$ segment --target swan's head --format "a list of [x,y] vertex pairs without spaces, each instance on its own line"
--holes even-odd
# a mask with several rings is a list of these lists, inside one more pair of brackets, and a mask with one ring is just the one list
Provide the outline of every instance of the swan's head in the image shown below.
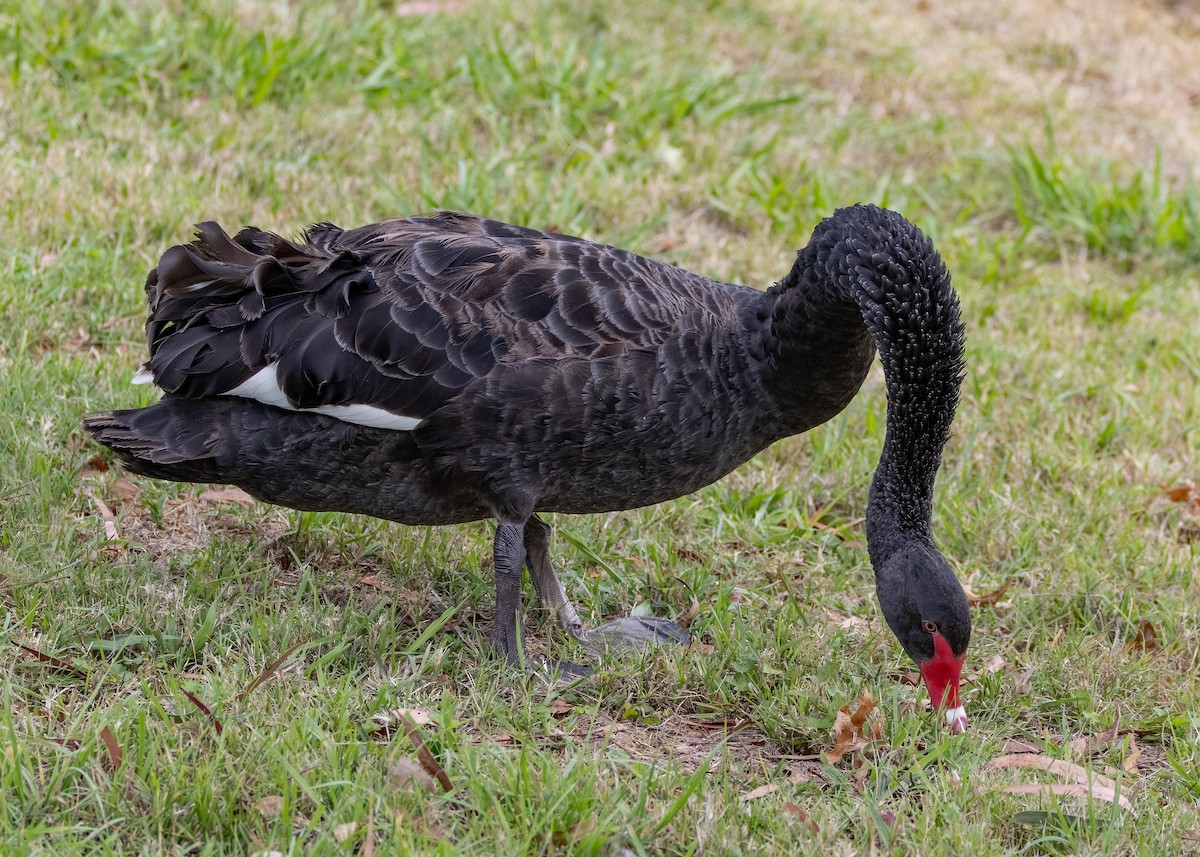
[[943,556],[931,545],[913,543],[897,549],[876,570],[877,592],[885,619],[907,653],[918,664],[935,709],[944,710],[948,725],[956,734],[966,730],[967,718],[960,697],[961,672],[971,634],[971,623],[968,604],[962,587]]

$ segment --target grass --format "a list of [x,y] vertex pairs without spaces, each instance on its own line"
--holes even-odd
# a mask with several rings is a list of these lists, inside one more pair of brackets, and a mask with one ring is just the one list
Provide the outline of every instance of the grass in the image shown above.
[[[847,32],[841,7],[760,2],[666,3],[441,3],[435,15],[380,3],[0,3],[3,222],[0,226],[0,596],[1,851],[14,854],[471,853],[499,854],[1175,853],[1195,847],[1200,784],[1197,515],[1162,489],[1200,478],[1199,193],[1169,148],[1130,163],[1087,143],[1096,116],[999,89],[979,68],[930,79],[914,42]],[[555,559],[592,621],[634,610],[679,617],[698,605],[693,631],[705,646],[605,661],[592,678],[563,687],[515,674],[488,656],[490,524],[417,530],[346,516],[250,507],[107,470],[78,427],[85,413],[146,401],[127,381],[141,357],[142,278],[161,252],[203,218],[292,232],[326,217],[346,226],[437,207],[460,208],[623,245],[716,277],[764,285],[780,277],[820,216],[860,199],[896,207],[931,233],[955,275],[969,328],[969,375],[934,505],[939,544],[977,593],[1012,582],[1001,604],[977,607],[967,695],[973,731],[953,738],[938,728],[875,604],[860,520],[885,421],[882,380],[876,373],[844,414],[803,437],[781,442],[720,483],[662,507],[556,521]],[[1018,741],[1102,774],[1140,753],[1119,781],[1133,808],[1002,792],[1005,784],[1049,779],[983,767]],[[879,700],[885,736],[851,761],[823,763],[836,713],[867,689]],[[397,722],[397,708],[427,717],[418,734],[454,788],[431,794],[410,771],[417,750]],[[578,654],[536,618],[527,628],[533,647]],[[1099,736],[1120,719],[1116,734],[1082,752],[1070,742]],[[119,542],[107,541],[101,505],[114,509]],[[1020,810],[1049,811],[1047,824],[1022,824]],[[1054,74],[1034,56],[1028,74]]]

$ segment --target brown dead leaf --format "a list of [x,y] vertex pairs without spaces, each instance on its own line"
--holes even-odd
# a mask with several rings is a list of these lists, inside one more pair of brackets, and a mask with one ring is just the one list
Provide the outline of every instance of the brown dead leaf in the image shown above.
[[860,699],[859,706],[855,712],[851,717],[851,722],[854,728],[857,732],[862,733],[865,722],[873,710],[877,707],[878,703],[874,700],[869,691],[864,691]]
[[573,706],[562,697],[556,697],[549,705],[549,710],[552,716],[559,718],[564,717],[574,711]]
[[1136,741],[1133,736],[1130,736],[1130,745],[1131,753],[1123,760],[1122,769],[1129,774],[1137,773],[1138,769],[1138,761],[1141,755],[1141,748],[1137,746]]
[[1080,765],[1042,755],[1027,753],[1019,753],[997,757],[986,764],[983,769],[1006,769],[1013,768],[1045,771],[1053,775],[1064,778],[1081,785],[1095,784],[1110,789],[1115,789],[1115,783],[1110,778],[1086,769]]
[[247,493],[239,488],[229,488],[225,489],[211,489],[203,491],[198,497],[200,501],[213,504],[232,503],[248,508],[254,504],[254,499]]
[[88,460],[80,470],[80,475],[84,477],[92,476],[105,473],[110,469],[109,465],[101,455],[97,454]]
[[819,835],[819,827],[815,821],[811,819],[807,812],[793,802],[786,802],[783,809],[808,828],[814,836]]
[[1192,503],[1200,506],[1200,488],[1193,480],[1186,480],[1182,483],[1172,488],[1164,488],[1164,492],[1171,501],[1179,503]]
[[185,689],[181,689],[185,696],[204,714],[210,719],[218,736],[222,734],[223,728],[220,721],[204,703],[191,693]]
[[869,716],[878,704],[872,697],[869,691],[864,690],[853,714],[848,713],[848,706],[843,706],[837,713],[832,733],[834,747],[824,755],[829,764],[837,764],[847,753],[854,754],[865,748],[870,741],[880,739],[883,733],[882,717],[877,718],[865,729]]
[[113,489],[120,504],[128,504],[134,502],[140,497],[141,489],[124,477],[119,477],[113,485]]
[[1075,797],[1086,800],[1091,799],[1103,801],[1109,803],[1118,803],[1123,809],[1132,810],[1132,803],[1123,795],[1117,796],[1115,789],[1097,784],[1089,786],[1077,783],[1067,784],[1024,784],[1005,787],[1004,792],[1015,794],[1037,794],[1044,797],[1050,795]]
[[1118,708],[1115,713],[1113,723],[1109,729],[1092,737],[1088,742],[1087,746],[1088,752],[1108,744],[1116,740],[1119,734],[1120,720],[1121,720],[1120,709]]
[[375,575],[365,575],[358,580],[358,585],[368,586],[383,592],[389,593],[393,593],[397,591],[395,587],[387,581]]
[[391,715],[396,718],[409,720],[413,724],[420,726],[424,726],[433,723],[432,715],[427,710],[416,708],[398,708],[392,710]]
[[992,605],[998,603],[1014,582],[1010,579],[1004,582],[1001,586],[989,592],[980,594],[975,593],[967,585],[963,587],[965,593],[969,604],[973,606]]
[[344,842],[356,833],[358,826],[358,822],[347,822],[347,823],[336,825],[333,829],[332,834],[335,841],[340,844]]
[[741,796],[741,801],[752,801],[766,796],[779,790],[781,786],[777,784],[765,784],[755,788]]
[[693,595],[688,611],[678,621],[678,625],[683,628],[688,628],[697,617],[700,611],[700,605],[697,599]]
[[1134,638],[1129,643],[1127,648],[1131,651],[1154,652],[1161,648],[1157,640],[1156,632],[1152,623],[1147,620],[1141,620]]
[[121,766],[123,755],[122,750],[114,735],[109,727],[105,726],[100,733],[100,737],[105,745],[107,752],[107,769],[111,772],[116,772]]
[[282,796],[276,795],[271,795],[261,799],[254,804],[255,808],[263,818],[269,819],[281,816],[284,808],[284,800]]
[[273,676],[283,665],[292,654],[303,645],[305,645],[305,641],[300,641],[288,647],[275,661],[269,665],[238,694],[237,701],[243,701],[251,693]]
[[33,648],[19,644],[17,645],[25,657],[31,657],[41,662],[49,665],[55,672],[80,676],[84,675],[83,671],[63,660],[50,655],[45,654]]
[[558,828],[550,835],[550,842],[555,848],[565,849],[574,843],[578,843],[582,838],[594,833],[596,822],[592,819],[586,819],[570,826],[564,830]]
[[416,724],[405,715],[401,714],[398,718],[403,725],[406,733],[417,751],[418,759],[425,770],[436,779],[446,793],[453,790],[453,786],[444,769],[428,749]]
[[438,786],[434,779],[417,760],[406,756],[396,760],[389,773],[390,780],[394,786],[406,786],[412,784],[416,785],[425,790],[435,794],[438,790]]
[[985,661],[981,668],[984,675],[994,675],[1014,666],[1002,656],[997,655]]
[[99,515],[103,521],[106,539],[110,541],[119,541],[120,535],[116,523],[116,518],[115,514],[105,501],[98,497],[89,487],[84,492],[93,502]]

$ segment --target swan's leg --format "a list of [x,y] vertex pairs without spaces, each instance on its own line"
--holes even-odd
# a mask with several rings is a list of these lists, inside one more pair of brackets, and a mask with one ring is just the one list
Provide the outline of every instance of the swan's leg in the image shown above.
[[581,642],[584,629],[576,609],[567,597],[564,589],[549,560],[549,539],[552,528],[537,515],[533,515],[526,524],[524,536],[526,559],[541,607],[552,612],[554,618],[564,632]]
[[495,532],[493,552],[496,593],[496,605],[491,636],[492,644],[500,655],[513,665],[523,668],[524,654],[518,627],[521,582],[526,558],[523,535],[524,525],[500,521]]
[[627,617],[614,619],[595,629],[585,628],[574,606],[570,601],[549,560],[549,541],[551,527],[534,514],[525,525],[524,542],[526,557],[541,605],[553,612],[560,628],[590,650],[599,651],[609,648],[631,647],[640,649],[652,644],[675,643],[686,644],[691,641],[688,635],[676,622],[656,617]]
[[[547,586],[546,574],[534,575],[540,601],[553,605],[563,603],[567,610],[557,610],[561,625],[570,632],[565,615],[573,615],[578,626],[578,618],[549,566],[547,551],[549,527],[535,516],[523,525],[499,521],[494,541],[494,569],[497,597],[491,639],[496,651],[512,665],[522,668],[528,666],[521,637],[519,620],[522,576],[527,561],[534,568],[548,570],[552,593],[556,591],[559,602],[554,601],[556,596],[543,594]],[[588,674],[588,669],[568,662],[550,661],[544,665],[565,675],[578,677]],[[540,659],[529,663],[543,665]]]

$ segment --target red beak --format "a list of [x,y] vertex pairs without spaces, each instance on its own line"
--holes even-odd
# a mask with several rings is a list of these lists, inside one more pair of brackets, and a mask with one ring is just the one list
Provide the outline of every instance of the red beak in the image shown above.
[[945,710],[947,722],[954,734],[966,731],[967,721],[965,709],[960,703],[959,688],[963,659],[954,655],[948,642],[940,633],[934,632],[933,637],[935,651],[933,656],[920,665],[922,675],[930,694],[935,710]]

